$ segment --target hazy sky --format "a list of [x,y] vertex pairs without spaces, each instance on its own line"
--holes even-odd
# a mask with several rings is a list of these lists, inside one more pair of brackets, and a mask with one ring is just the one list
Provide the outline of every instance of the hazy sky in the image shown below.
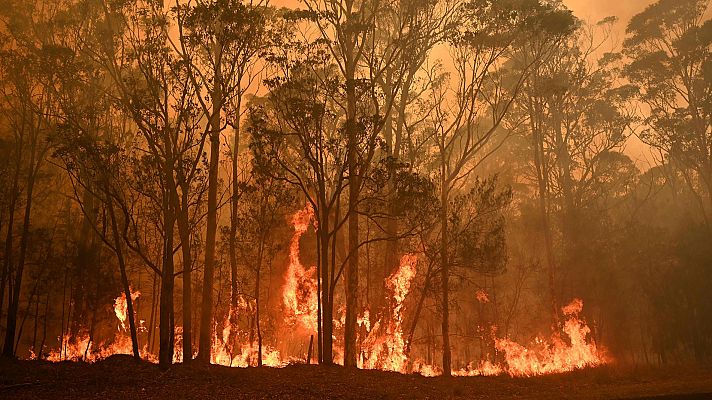
[[[625,37],[625,29],[631,17],[638,13],[642,12],[647,6],[658,0],[563,0],[564,4],[573,11],[575,16],[585,21],[593,24],[607,17],[612,16],[618,17],[619,21],[614,30],[613,35],[613,39],[617,45],[621,45]],[[628,142],[626,148],[626,153],[635,160],[639,167],[644,168],[652,162],[652,158],[648,147],[640,142],[637,138],[633,137]],[[300,5],[300,0],[271,0],[270,4],[277,6],[295,7]]]
[[[588,22],[595,23],[609,16],[615,16],[619,18],[614,38],[620,45],[625,38],[625,29],[631,17],[642,11],[649,5],[655,2],[655,0],[563,0],[565,5],[572,10],[576,16]],[[633,158],[638,166],[644,169],[653,163],[653,157],[650,152],[650,148],[642,143],[635,137],[631,137],[626,146],[626,154]]]
[[608,16],[618,16],[624,27],[630,18],[634,15],[644,10],[648,5],[653,3],[653,0],[564,0],[564,2],[574,13],[578,17],[592,22],[596,22]]

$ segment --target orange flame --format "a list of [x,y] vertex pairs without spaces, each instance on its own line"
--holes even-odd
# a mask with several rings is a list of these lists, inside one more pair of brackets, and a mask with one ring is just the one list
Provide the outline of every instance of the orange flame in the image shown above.
[[[123,293],[115,299],[114,306],[114,311],[116,315],[120,322],[120,330],[127,330],[126,323],[128,316],[126,296],[125,293]],[[129,288],[131,295],[131,300],[134,301],[141,295],[140,291],[135,291],[131,288]]]
[[575,299],[569,304],[561,309],[567,318],[563,327],[563,332],[569,341],[562,340],[560,333],[553,334],[549,341],[537,338],[533,346],[527,348],[508,339],[499,339],[494,343],[497,349],[504,352],[507,365],[507,373],[513,376],[533,376],[546,374],[567,372],[572,370],[598,366],[606,363],[607,359],[603,351],[599,350],[593,339],[586,340],[591,331],[587,324],[579,317],[583,307],[583,302],[579,299]]
[[[402,332],[403,312],[403,303],[410,290],[411,283],[416,274],[416,266],[417,258],[413,255],[406,255],[401,258],[399,268],[388,279],[386,284],[391,293],[392,318],[387,321],[378,320],[364,341],[363,350],[367,357],[362,363],[361,367],[368,369],[379,369],[403,373],[407,371],[408,358],[405,352],[406,343]],[[368,330],[368,314],[364,314],[364,323]],[[386,325],[384,335],[380,333],[382,325]]]
[[[611,361],[590,336],[591,330],[580,316],[583,306],[582,300],[576,299],[562,309],[565,319],[560,332],[554,332],[548,340],[538,337],[526,347],[508,338],[497,338],[497,326],[491,326],[490,335],[494,338],[495,362],[488,359],[469,363],[466,368],[451,371],[455,376],[483,376],[507,374],[518,377],[524,377],[565,372],[605,364]],[[398,269],[387,278],[386,285],[389,295],[390,313],[381,317],[374,323],[368,309],[357,319],[359,329],[366,334],[362,341],[359,367],[399,372],[415,372],[425,376],[441,376],[442,370],[419,359],[410,360],[406,350],[407,344],[403,331],[404,304],[416,275],[417,256],[406,255],[401,258]],[[314,221],[314,213],[311,207],[307,206],[292,216],[294,230],[289,249],[289,261],[282,290],[282,301],[288,328],[298,328],[299,335],[316,333],[317,328],[317,294],[316,267],[305,268],[301,263],[299,241]],[[45,358],[50,361],[77,360],[93,362],[115,354],[132,354],[132,346],[126,325],[128,317],[126,298],[123,293],[114,300],[114,312],[119,322],[118,332],[110,343],[96,343],[85,333],[75,336],[62,336],[60,349],[51,351]],[[240,312],[255,313],[254,303],[241,297],[237,310],[230,310],[221,327],[216,323],[211,351],[211,363],[235,367],[257,366],[258,344],[255,340],[243,340],[240,344],[230,343],[238,336],[244,339],[247,335],[231,324],[231,314]],[[262,365],[280,367],[292,361],[303,362],[303,357],[283,357],[277,349],[265,344],[262,349]],[[175,331],[175,343],[174,362],[182,362],[182,329],[179,325]],[[475,290],[475,299],[483,306],[491,301],[484,289]],[[343,349],[340,343],[334,341],[334,360],[343,360]],[[156,362],[158,358],[144,347],[141,355],[148,361]],[[343,312],[336,312],[342,318],[334,320],[335,328],[342,327],[344,322]],[[131,289],[131,299],[135,301],[141,294]],[[139,322],[139,332],[145,331],[144,321]],[[37,358],[36,354],[31,351],[30,358]]]
[[530,346],[526,347],[507,338],[495,338],[495,346],[496,350],[504,353],[504,364],[494,364],[489,361],[483,361],[478,365],[469,364],[465,369],[453,371],[453,375],[464,376],[479,376],[498,375],[504,373],[517,377],[528,377],[540,375],[568,372],[578,369],[600,366],[609,362],[605,352],[599,349],[593,339],[588,339],[590,328],[579,316],[583,308],[583,301],[575,298],[571,303],[561,309],[566,318],[563,328],[563,333],[569,341],[562,340],[561,332],[554,332],[548,341],[537,337]]
[[308,205],[293,215],[292,222],[295,231],[290,242],[289,264],[286,273],[282,296],[286,314],[285,318],[290,324],[299,326],[307,332],[317,332],[317,283],[314,277],[316,270],[315,266],[305,269],[301,263],[299,245],[300,239],[307,230],[314,217],[313,209]]

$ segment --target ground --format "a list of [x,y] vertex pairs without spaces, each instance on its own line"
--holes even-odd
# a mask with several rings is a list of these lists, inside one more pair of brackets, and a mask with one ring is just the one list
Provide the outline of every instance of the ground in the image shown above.
[[329,367],[294,365],[283,368],[232,368],[216,366],[205,367],[176,365],[166,371],[159,370],[157,366],[143,362],[136,362],[127,356],[115,356],[94,364],[67,362],[55,364],[37,361],[0,360],[0,399],[168,399],[172,400],[183,399],[657,399],[662,400],[687,399],[712,399],[712,368],[639,369],[616,367],[608,367],[537,378],[488,377],[434,378],[377,371],[352,370],[341,367]]

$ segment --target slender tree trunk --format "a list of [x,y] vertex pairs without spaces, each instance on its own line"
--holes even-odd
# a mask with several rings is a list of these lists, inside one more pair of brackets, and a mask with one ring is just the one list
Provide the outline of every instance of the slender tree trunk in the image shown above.
[[360,184],[358,165],[358,135],[356,123],[356,111],[355,60],[346,60],[346,69],[347,120],[346,124],[348,139],[349,206],[348,211],[348,262],[346,272],[346,310],[344,334],[344,366],[354,367],[357,365],[356,334],[358,311],[358,288],[359,248],[359,227],[358,204]]
[[430,285],[432,278],[432,271],[430,265],[426,273],[426,277],[424,282],[423,289],[420,296],[413,315],[413,320],[409,330],[408,336],[405,346],[404,352],[406,356],[410,359],[410,353],[412,349],[412,344],[414,336],[427,295]]
[[[386,117],[383,128],[383,135],[385,139],[386,150],[388,156],[391,160],[387,165],[389,172],[389,178],[385,185],[387,195],[389,196],[388,205],[390,211],[385,224],[385,232],[386,240],[385,244],[384,263],[381,277],[380,294],[377,298],[377,310],[382,310],[385,320],[389,320],[392,314],[391,305],[387,300],[388,296],[387,283],[388,278],[397,266],[398,262],[398,243],[396,239],[398,227],[394,212],[395,204],[395,173],[396,151],[394,148],[394,125],[393,110]],[[385,94],[392,91],[391,73],[389,69],[384,78],[383,90]]]
[[255,319],[257,339],[258,345],[257,364],[258,368],[262,366],[262,336],[260,322],[260,285],[261,271],[263,255],[263,240],[262,238],[260,245],[258,253],[256,269],[255,292],[254,294],[256,306]]
[[152,292],[150,310],[149,323],[147,335],[147,341],[149,353],[154,353],[154,347],[155,325],[155,316],[156,295],[158,291],[157,286],[156,274],[154,273],[152,276]]
[[182,183],[182,201],[180,207],[180,213],[178,217],[178,226],[181,243],[183,266],[182,276],[183,294],[182,298],[183,312],[183,363],[190,361],[193,353],[192,344],[192,252],[191,254],[189,211],[188,198],[189,188],[187,183]]
[[[574,184],[571,169],[571,157],[563,131],[561,115],[557,110],[552,110],[552,121],[556,136],[556,148],[557,161],[559,168],[559,174],[561,178],[561,186],[563,198],[562,240],[564,253],[562,259],[565,260],[561,265],[568,265],[573,261],[576,256],[576,248],[578,243],[578,239],[576,233],[576,210],[574,198]],[[551,101],[554,104],[559,103]]]
[[114,240],[115,251],[118,261],[121,279],[126,300],[127,310],[127,317],[129,321],[129,329],[132,342],[132,351],[135,359],[140,360],[140,356],[134,310],[130,287],[126,270],[126,266],[122,246],[122,237],[120,236],[112,199],[111,198],[107,189],[107,196],[109,196],[107,202],[109,214],[111,221],[111,227]]
[[13,255],[14,247],[13,239],[15,214],[16,204],[18,196],[19,178],[21,166],[22,140],[18,146],[15,169],[13,176],[13,182],[10,195],[9,210],[3,267],[0,285],[0,316],[1,318],[4,303],[6,282],[7,283],[9,303],[11,302],[12,290],[10,278],[13,267]]
[[173,320],[174,262],[173,251],[174,241],[175,211],[170,197],[175,189],[175,184],[173,180],[173,166],[172,155],[169,154],[164,166],[164,178],[168,187],[165,190],[163,194],[164,230],[163,263],[161,277],[160,308],[159,317],[159,366],[163,369],[167,369],[172,364],[173,358]]
[[30,161],[26,192],[26,201],[24,213],[23,226],[20,241],[20,251],[18,257],[18,261],[14,277],[14,286],[12,289],[12,297],[9,301],[7,318],[6,333],[3,349],[3,355],[7,357],[15,357],[15,337],[17,325],[17,321],[20,299],[20,295],[23,277],[25,260],[29,238],[29,232],[32,204],[32,199],[37,169],[39,168],[39,163],[35,166],[36,158],[36,136],[32,141]]
[[[448,211],[449,205],[449,184],[443,177],[441,186],[441,261],[442,307],[442,367],[444,376],[450,376],[452,367],[449,331],[449,261],[448,253],[449,241]],[[441,175],[445,176],[444,168]]]
[[39,306],[40,300],[38,295],[35,304],[34,318],[33,327],[33,332],[32,347],[31,345],[32,351],[36,353],[35,354],[36,356],[37,346],[36,348],[37,341],[37,337],[39,318]]
[[237,115],[233,130],[233,148],[231,164],[232,168],[232,189],[231,200],[230,237],[229,244],[231,277],[231,319],[230,323],[235,327],[237,322],[238,294],[238,279],[237,250],[237,232],[238,216],[239,172],[238,168],[240,136],[240,124],[241,98],[238,94],[237,105]]
[[547,174],[543,140],[543,132],[541,132],[540,112],[533,109],[534,105],[530,99],[530,121],[533,138],[534,162],[537,175],[537,184],[539,199],[539,211],[544,233],[545,247],[547,266],[549,291],[552,321],[552,326],[558,326],[558,306],[556,293],[555,262],[554,251],[547,204],[548,194]]
[[[16,339],[15,348],[17,349],[21,340],[25,324],[26,323],[31,311],[33,300],[37,304],[39,298],[38,291],[42,275],[47,264],[43,264],[43,265],[39,272],[37,279],[36,279],[29,297],[27,307],[23,314],[22,321],[20,325],[16,335]],[[34,346],[31,348],[34,349]]]
[[[221,64],[216,62],[212,96],[212,113],[210,121],[211,128],[210,135],[210,159],[208,183],[207,216],[207,224],[204,273],[202,298],[198,361],[206,365],[210,362],[211,352],[213,294],[215,259],[215,251],[217,228],[217,194],[220,145],[220,121],[223,95],[222,93]],[[216,53],[216,59],[220,60],[220,55]]]
[[40,344],[39,349],[36,354],[39,360],[43,359],[43,352],[44,344],[46,339],[48,322],[49,300],[50,296],[47,292],[44,306],[43,321],[43,325],[42,336]]
[[316,240],[317,264],[317,362],[322,365],[323,361],[323,324],[322,309],[323,311],[322,288],[323,275],[322,272],[325,267],[322,258],[321,246],[323,246],[322,241],[322,236],[320,231],[317,231]]
[[[329,239],[329,213],[325,206],[319,211],[322,215],[318,227],[321,238],[321,243],[320,247],[321,253],[320,257],[322,278],[321,280],[322,312],[322,363],[330,366],[333,362],[333,354],[332,350],[333,340],[333,308],[330,299],[331,285],[329,269],[329,251],[328,247]],[[324,199],[322,205],[326,204]]]

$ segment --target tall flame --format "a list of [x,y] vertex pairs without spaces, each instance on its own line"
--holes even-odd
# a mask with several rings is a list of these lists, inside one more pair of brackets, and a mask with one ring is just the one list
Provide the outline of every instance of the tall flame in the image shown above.
[[[590,336],[591,330],[580,316],[584,303],[579,299],[575,299],[561,310],[566,320],[547,340],[537,336],[529,345],[518,344],[509,338],[497,338],[497,326],[492,326],[489,333],[494,343],[495,354],[461,369],[451,371],[454,376],[483,376],[507,374],[518,377],[524,377],[565,372],[604,364],[611,361]],[[442,374],[441,368],[418,359],[410,360],[403,331],[404,305],[417,271],[417,256],[406,255],[401,258],[398,269],[386,279],[390,310],[374,322],[367,308],[357,321],[362,341],[359,368],[376,369],[405,373],[416,372],[428,377]],[[307,206],[291,216],[294,229],[289,248],[289,261],[282,289],[282,302],[288,329],[297,328],[298,336],[313,335],[317,330],[317,288],[316,267],[305,268],[300,261],[299,241],[314,221],[314,211]],[[114,312],[119,322],[118,332],[110,343],[95,343],[87,332],[74,336],[62,336],[60,349],[51,351],[45,358],[50,361],[77,360],[93,362],[115,354],[132,354],[132,344],[125,325],[128,318],[126,296],[122,294],[114,300]],[[256,366],[259,354],[258,343],[231,323],[234,312],[253,316],[257,308],[255,302],[241,297],[237,309],[225,316],[221,326],[215,325],[211,351],[211,363],[236,367]],[[262,365],[279,367],[294,361],[303,362],[303,357],[283,357],[278,350],[265,344],[262,349]],[[175,347],[174,362],[182,362],[182,328],[177,325],[175,333]],[[479,289],[474,292],[475,299],[483,307],[491,301],[486,291]],[[344,359],[342,344],[335,335],[334,356],[335,361]],[[145,344],[141,353],[146,360],[156,363],[157,357],[149,352]],[[344,326],[344,314],[340,310],[341,318],[333,320],[336,328]],[[141,292],[131,290],[131,300],[136,301]],[[139,331],[146,330],[140,320]],[[32,359],[39,356],[31,352]],[[292,354],[294,348],[285,350]]]
[[308,205],[293,215],[292,220],[294,231],[290,244],[289,263],[286,273],[282,295],[286,313],[285,318],[290,324],[296,324],[308,332],[317,332],[317,283],[315,278],[316,266],[305,269],[300,260],[300,252],[299,245],[301,237],[307,230],[314,217],[313,209]]
[[[125,293],[123,293],[115,299],[114,304],[114,310],[115,314],[119,320],[120,324],[120,330],[127,330],[126,324],[127,318],[128,320],[127,302]],[[136,300],[140,295],[140,291],[135,291],[131,288],[129,288],[131,294],[130,295],[132,302]]]
[[[391,294],[392,318],[386,321],[380,320],[376,322],[366,338],[363,347],[367,357],[362,364],[362,368],[371,369],[379,369],[405,373],[408,366],[408,357],[405,350],[406,346],[402,328],[403,318],[403,304],[410,289],[411,283],[416,274],[416,267],[417,258],[413,255],[406,255],[401,258],[399,267],[388,279],[386,284]],[[364,321],[365,327],[369,328],[368,315],[366,313]]]

